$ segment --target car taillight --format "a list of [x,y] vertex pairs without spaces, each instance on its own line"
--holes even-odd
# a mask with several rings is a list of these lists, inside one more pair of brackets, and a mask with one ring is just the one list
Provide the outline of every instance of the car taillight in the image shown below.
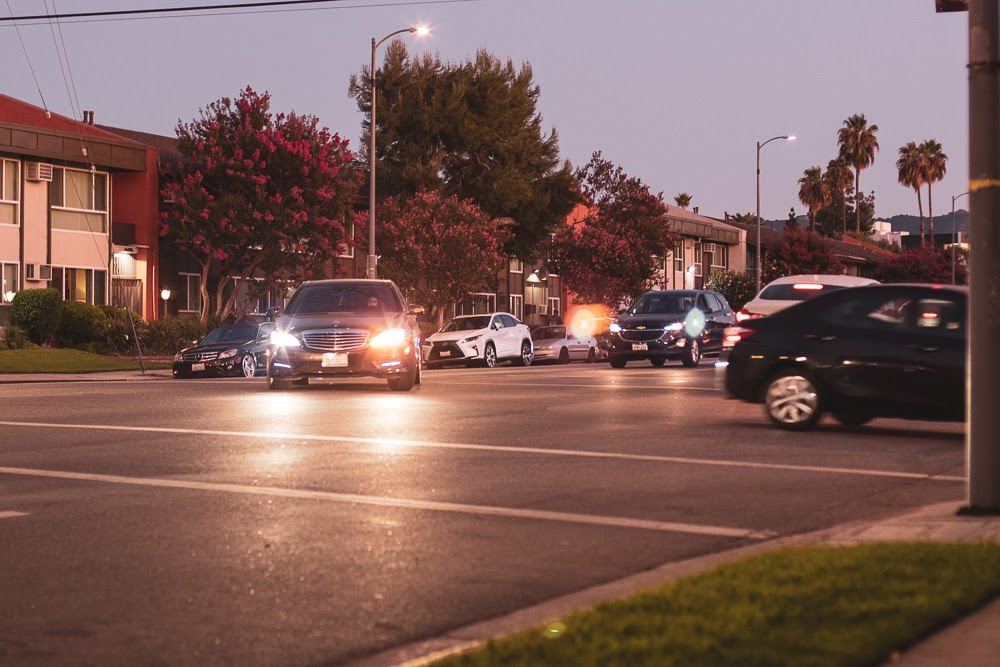
[[739,342],[745,339],[754,333],[753,329],[735,326],[728,327],[724,330],[723,343],[723,348],[730,348],[734,346]]
[[737,322],[742,322],[751,319],[759,318],[764,316],[763,314],[755,313],[747,310],[745,308],[738,311],[735,316]]

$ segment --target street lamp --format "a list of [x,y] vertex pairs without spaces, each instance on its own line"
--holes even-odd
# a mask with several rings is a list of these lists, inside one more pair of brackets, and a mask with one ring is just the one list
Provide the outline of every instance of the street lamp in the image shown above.
[[375,180],[376,156],[376,49],[383,43],[394,36],[404,33],[410,33],[422,36],[429,34],[429,26],[414,26],[393,32],[378,41],[373,37],[371,43],[371,113],[370,136],[370,177],[369,200],[369,253],[367,259],[366,277],[372,279],[377,278],[377,258],[375,254]]
[[952,234],[951,263],[952,263],[951,278],[951,283],[956,285],[956,247],[957,241],[956,236],[955,213],[955,202],[958,199],[971,193],[967,191],[957,195],[953,195],[951,198],[952,202],[951,212]]
[[161,298],[163,301],[163,316],[165,317],[169,315],[168,310],[168,301],[171,297],[172,293],[170,288],[163,288],[160,293]]
[[756,254],[756,292],[759,293],[761,286],[761,242],[760,237],[761,231],[760,202],[760,154],[762,147],[773,141],[780,139],[793,141],[797,138],[793,135],[779,135],[767,140],[762,143],[758,141],[756,145]]

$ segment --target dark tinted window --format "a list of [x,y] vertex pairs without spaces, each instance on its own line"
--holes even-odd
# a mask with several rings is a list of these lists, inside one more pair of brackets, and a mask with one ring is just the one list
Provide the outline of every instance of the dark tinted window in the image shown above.
[[708,294],[699,294],[697,301],[697,306],[702,312],[706,313],[710,313],[717,309],[713,307],[713,304],[708,301]]
[[951,295],[936,296],[921,298],[916,302],[915,315],[915,327],[922,332],[961,337],[965,335],[966,319],[964,300],[957,299]]
[[821,283],[802,282],[804,283],[779,284],[766,287],[759,298],[767,300],[798,301],[804,301],[823,294],[843,289],[845,286],[820,284]]
[[686,313],[694,307],[695,299],[695,294],[684,292],[655,292],[641,295],[629,310],[628,314],[669,314]]
[[404,308],[393,288],[388,283],[315,283],[302,286],[296,293],[286,309],[287,314],[331,313],[338,312],[365,313],[379,313],[402,312]]
[[463,331],[484,329],[489,326],[490,316],[485,316],[468,317],[456,318],[450,321],[442,330],[446,332],[457,331]]
[[502,322],[504,327],[513,327],[517,326],[518,322],[515,318],[507,314],[500,314],[499,317]]
[[538,327],[532,334],[533,338],[537,340],[547,340],[561,339],[566,337],[566,327],[562,326],[552,326],[548,327]]
[[726,309],[727,305],[724,299],[718,295],[713,293],[707,293],[706,298],[713,311],[721,311]]
[[876,291],[854,292],[846,298],[835,300],[817,315],[820,320],[847,327],[877,330],[888,332],[906,330],[909,326],[914,299],[912,293],[878,290]]
[[208,333],[200,342],[200,344],[207,344],[227,342],[233,342],[235,343],[255,340],[259,326],[255,324],[238,324],[236,325],[230,325],[217,328]]

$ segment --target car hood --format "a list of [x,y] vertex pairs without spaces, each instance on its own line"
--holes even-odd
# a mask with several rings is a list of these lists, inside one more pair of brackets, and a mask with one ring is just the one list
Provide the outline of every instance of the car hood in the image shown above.
[[407,315],[402,313],[334,313],[323,314],[312,313],[299,315],[283,315],[279,318],[277,330],[291,333],[319,329],[362,329],[372,331],[379,331],[391,328],[407,328]]
[[255,342],[253,339],[246,341],[231,341],[190,346],[181,350],[181,354],[195,352],[199,353],[206,352],[221,352],[229,349],[245,347]]
[[489,331],[488,329],[482,329],[478,330],[471,330],[444,332],[437,332],[426,339],[431,342],[452,342],[479,335],[483,335]]

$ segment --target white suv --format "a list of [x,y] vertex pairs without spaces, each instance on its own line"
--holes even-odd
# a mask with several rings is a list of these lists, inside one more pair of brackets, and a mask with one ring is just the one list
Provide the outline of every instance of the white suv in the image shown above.
[[428,337],[425,342],[424,358],[428,368],[434,368],[449,364],[481,365],[492,368],[501,360],[510,359],[514,365],[525,366],[532,364],[533,346],[529,328],[508,313],[493,313],[489,314],[459,316],[453,319],[438,332]]
[[823,275],[813,274],[782,277],[769,283],[749,302],[736,314],[737,322],[770,315],[815,296],[839,289],[880,283],[876,280],[854,276],[842,275]]

